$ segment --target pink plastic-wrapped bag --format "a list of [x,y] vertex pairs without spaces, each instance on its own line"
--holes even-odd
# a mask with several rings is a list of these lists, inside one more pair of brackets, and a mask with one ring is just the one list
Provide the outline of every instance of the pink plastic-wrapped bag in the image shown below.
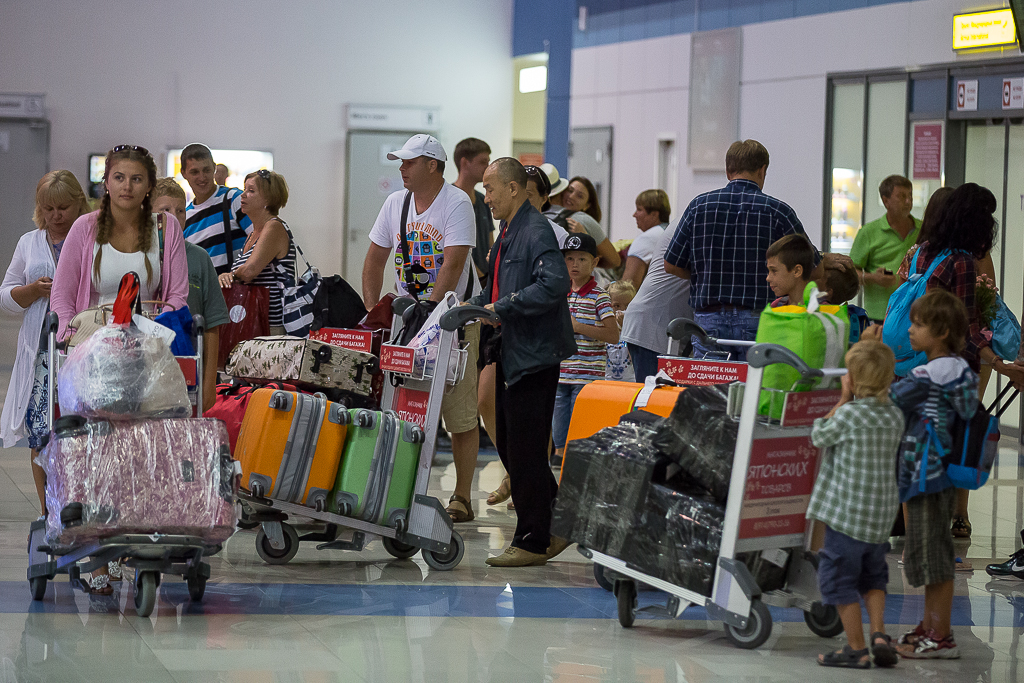
[[179,419],[120,421],[65,419],[58,421],[48,443],[36,460],[46,471],[47,543],[68,546],[124,534],[166,534],[196,536],[211,544],[222,543],[231,536],[236,526],[235,499],[237,483],[225,425],[217,419]]

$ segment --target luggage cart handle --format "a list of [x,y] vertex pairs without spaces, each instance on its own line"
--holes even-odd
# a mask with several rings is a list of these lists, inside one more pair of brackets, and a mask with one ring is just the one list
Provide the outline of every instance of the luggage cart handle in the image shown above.
[[470,322],[479,319],[486,319],[496,323],[500,322],[500,315],[483,307],[470,305],[462,305],[454,308],[443,314],[440,321],[441,328],[448,331],[453,331],[458,329]]
[[[792,351],[780,345],[774,344],[760,343],[753,346],[747,353],[747,363],[754,368],[762,368],[774,364],[786,364],[797,370],[803,379],[819,378],[825,376],[835,376],[833,369],[825,370],[811,368],[797,355]],[[837,374],[845,374],[844,370]]]
[[697,336],[702,342],[728,346],[751,347],[757,342],[742,340],[719,339],[710,336],[701,326],[691,319],[685,318],[675,318],[668,326],[666,332],[671,339],[682,342],[686,342],[693,336]]
[[59,318],[58,314],[54,311],[50,311],[47,315],[46,321],[48,333],[56,334],[58,330],[59,324]]

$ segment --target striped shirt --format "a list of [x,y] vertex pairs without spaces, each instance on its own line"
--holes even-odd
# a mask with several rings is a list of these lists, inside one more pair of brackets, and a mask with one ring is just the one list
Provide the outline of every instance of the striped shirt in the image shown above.
[[763,193],[755,182],[743,179],[731,180],[725,188],[702,194],[693,199],[685,211],[665,254],[665,262],[691,272],[690,304],[695,311],[718,305],[730,305],[757,311],[762,310],[774,298],[767,282],[766,252],[771,244],[787,234],[806,234],[793,209],[783,202]]
[[807,512],[807,517],[822,521],[834,530],[865,543],[883,543],[887,541],[899,507],[897,482],[893,464],[904,431],[904,417],[900,409],[892,403],[872,397],[855,400],[838,408],[833,417],[816,419],[811,434],[813,444],[823,450],[820,467]]
[[218,274],[229,273],[231,269],[228,264],[224,239],[224,230],[223,205],[226,194],[230,202],[229,215],[233,255],[237,259],[252,228],[251,219],[240,211],[241,189],[218,186],[213,195],[197,207],[192,201],[186,208],[186,222],[184,230],[184,236],[186,240],[206,250],[210,256]]
[[[293,286],[295,273],[296,247],[285,222],[281,221],[289,235],[289,245],[287,255],[281,259],[273,258],[254,279],[247,284],[265,286],[269,289],[269,326],[283,326],[283,291],[286,286]],[[252,246],[240,255],[235,264],[235,268],[240,267],[248,261],[256,245],[255,241]]]
[[[575,338],[577,349],[576,354],[561,362],[560,369],[559,383],[572,384],[585,384],[605,377],[607,356],[606,343],[576,333]],[[582,288],[567,295],[570,312],[574,320],[585,325],[600,326],[605,319],[615,317],[610,298],[605,291],[597,287],[596,281],[593,277]]]

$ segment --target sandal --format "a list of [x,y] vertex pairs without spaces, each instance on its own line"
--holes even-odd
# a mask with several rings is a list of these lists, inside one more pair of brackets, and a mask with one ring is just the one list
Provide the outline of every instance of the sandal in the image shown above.
[[886,634],[882,632],[876,632],[871,634],[871,644],[870,648],[873,661],[875,666],[887,668],[895,666],[899,662],[899,657],[892,645],[891,638]]
[[951,526],[951,531],[954,538],[971,538],[972,528],[970,522],[963,517],[955,517]]
[[88,595],[109,596],[113,594],[113,589],[109,584],[110,577],[106,574],[96,575],[91,578],[86,586],[86,591]]
[[871,668],[871,661],[868,649],[854,650],[847,644],[841,650],[829,652],[819,655],[817,660],[820,665],[830,667],[865,669]]
[[116,581],[121,581],[123,578],[123,570],[118,561],[112,561],[108,563],[108,571],[109,581],[113,582]]
[[446,510],[450,516],[453,523],[462,523],[471,521],[475,518],[470,501],[454,493],[449,500],[449,504]]
[[497,505],[505,501],[511,496],[510,481],[509,475],[507,473],[502,480],[498,488],[490,493],[486,501],[488,505]]

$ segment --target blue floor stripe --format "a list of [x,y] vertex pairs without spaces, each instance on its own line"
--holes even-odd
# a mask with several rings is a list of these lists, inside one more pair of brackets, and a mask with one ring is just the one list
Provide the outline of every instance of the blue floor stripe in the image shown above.
[[[209,583],[202,605],[190,603],[184,582],[169,581],[160,588],[160,607],[182,607],[185,614],[402,616],[563,618],[580,619],[614,619],[617,615],[615,597],[598,587],[521,587],[505,593],[501,586],[372,584]],[[958,596],[954,597],[953,624],[961,626],[977,625],[1000,627],[1024,627],[1024,597],[1014,598],[993,595],[974,597]],[[27,582],[0,582],[0,613],[77,613],[82,611],[66,580],[60,578],[48,586],[45,599],[37,603],[30,599]],[[887,600],[886,621],[893,624],[916,623],[923,610],[923,596],[890,595]],[[116,589],[113,597],[90,597],[88,611],[94,613],[117,613],[119,603],[117,590],[132,590],[126,585]],[[802,622],[804,614],[796,609],[771,608],[773,619],[780,622]],[[640,606],[665,603],[662,593],[643,591],[639,597]],[[692,606],[684,612],[683,619],[702,620],[708,618],[704,607]],[[129,611],[134,602],[128,597]]]

